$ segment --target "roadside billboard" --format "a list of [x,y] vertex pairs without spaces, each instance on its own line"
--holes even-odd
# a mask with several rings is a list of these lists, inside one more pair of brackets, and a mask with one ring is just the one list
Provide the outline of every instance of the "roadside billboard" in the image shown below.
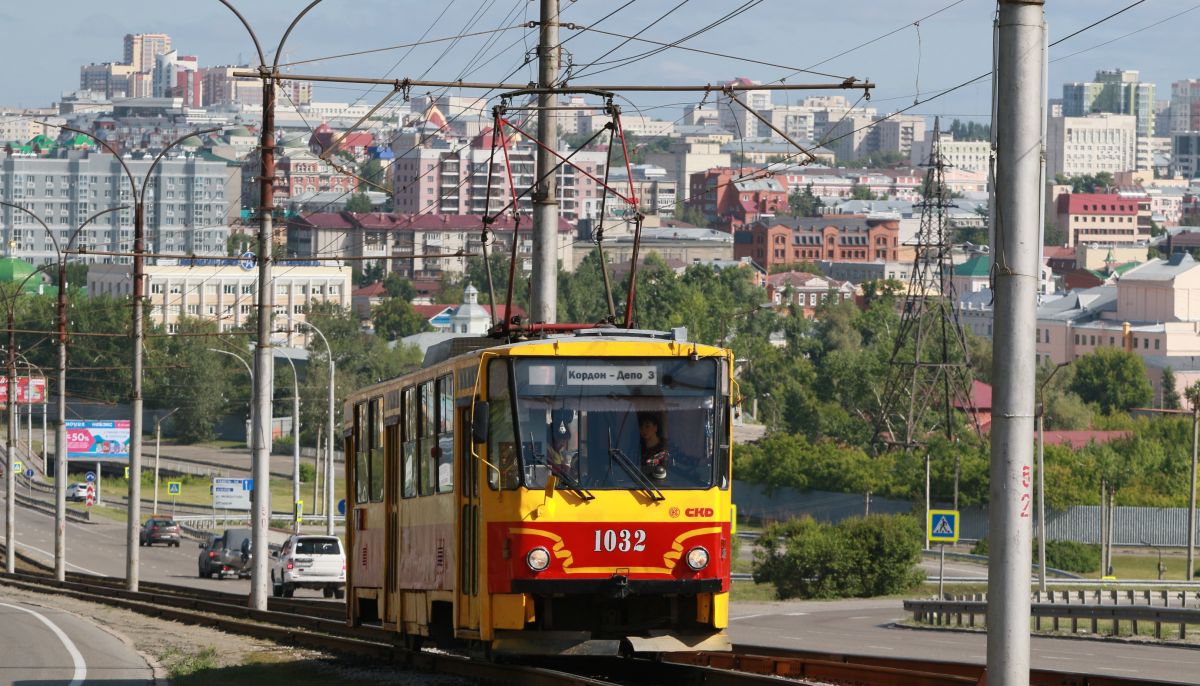
[[[46,379],[39,377],[18,377],[16,381],[17,391],[17,404],[23,405],[34,404],[40,404],[46,401]],[[6,405],[8,400],[8,390],[7,377],[0,376],[0,405]]]
[[101,421],[81,420],[68,420],[66,424],[67,446],[67,458],[85,461],[124,461],[129,459],[130,420]]

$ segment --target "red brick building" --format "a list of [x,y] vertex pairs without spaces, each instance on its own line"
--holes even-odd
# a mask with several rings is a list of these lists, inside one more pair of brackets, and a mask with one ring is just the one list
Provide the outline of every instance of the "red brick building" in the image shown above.
[[751,168],[735,168],[718,167],[692,174],[689,184],[689,203],[703,212],[716,228],[732,232],[766,217],[773,216],[788,210],[788,190],[779,180],[772,177],[758,178],[742,178],[754,175],[758,170]]
[[775,265],[822,260],[847,262],[899,261],[899,221],[894,219],[870,219],[860,215],[852,216],[831,215],[823,217],[784,217],[761,221],[734,233],[734,258],[749,257],[768,271]]

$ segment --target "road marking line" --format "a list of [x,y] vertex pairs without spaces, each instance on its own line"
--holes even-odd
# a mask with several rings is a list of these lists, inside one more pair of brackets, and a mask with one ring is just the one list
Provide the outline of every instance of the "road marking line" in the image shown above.
[[852,616],[847,619],[851,620],[872,619],[872,617],[870,616]]
[[810,613],[804,612],[795,612],[791,613],[785,613],[784,617],[785,616],[805,616],[809,614]]
[[[18,541],[17,546],[36,551],[47,557],[53,561],[54,559],[54,555],[47,551],[37,547]],[[109,576],[69,562],[67,562],[66,565],[82,572],[98,576]]]
[[730,621],[736,621],[766,616],[771,613],[760,613],[758,614],[753,614],[741,616],[730,618]]
[[73,675],[69,686],[81,686],[87,675],[87,668],[83,657],[77,648],[64,631],[43,615],[33,610],[16,605],[0,602],[0,606],[7,607],[25,612],[32,615],[48,627],[58,638],[72,658],[74,669]]

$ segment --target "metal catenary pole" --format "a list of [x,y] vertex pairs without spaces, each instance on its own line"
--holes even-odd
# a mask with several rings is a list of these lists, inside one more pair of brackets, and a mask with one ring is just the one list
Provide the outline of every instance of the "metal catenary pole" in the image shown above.
[[539,66],[538,86],[542,89],[551,89],[537,94],[538,110],[537,135],[543,146],[537,149],[535,178],[542,179],[532,196],[534,211],[531,316],[533,322],[555,323],[557,319],[557,248],[559,209],[557,199],[557,172],[549,173],[557,163],[551,151],[558,150],[557,119],[550,108],[556,105],[557,96],[552,90],[557,84],[559,68],[559,0],[540,0],[540,36],[537,50]]
[[996,124],[997,151],[993,254],[996,268],[994,376],[995,380],[994,420],[991,437],[990,496],[990,529],[993,549],[988,568],[987,675],[990,686],[1028,686],[1030,662],[1030,613],[1033,432],[1035,408],[1035,341],[1028,333],[1035,328],[1041,216],[1039,183],[1043,154],[1041,131],[1042,79],[1045,57],[1044,0],[1000,0],[998,20],[998,57],[995,96],[999,102]]

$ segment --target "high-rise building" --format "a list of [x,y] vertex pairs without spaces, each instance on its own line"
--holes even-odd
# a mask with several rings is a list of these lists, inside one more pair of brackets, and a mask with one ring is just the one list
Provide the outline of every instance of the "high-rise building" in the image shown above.
[[1148,169],[1152,161],[1149,151],[1150,143],[1149,138],[1154,135],[1155,107],[1155,84],[1140,82],[1138,70],[1098,70],[1095,82],[1076,82],[1063,84],[1063,104],[1062,113],[1064,117],[1079,117],[1099,113],[1130,115],[1135,117],[1139,164],[1138,169]]
[[1067,176],[1095,174],[1101,172],[1115,173],[1137,170],[1137,147],[1136,120],[1132,115],[1093,114],[1079,117],[1065,116],[1050,119],[1047,131],[1046,174],[1049,180],[1061,173]]
[[170,36],[166,34],[127,34],[124,38],[124,56],[123,63],[132,66],[134,72],[153,72],[156,67],[156,57],[172,50],[172,44]]
[[1169,121],[1169,130],[1165,135],[1194,131],[1200,131],[1200,78],[1172,82]]
[[129,76],[135,72],[130,65],[110,63],[92,64],[82,66],[80,70],[80,89],[102,93],[107,99],[128,97],[130,87]]
[[[98,211],[123,203],[128,209],[103,215],[85,228],[76,242],[94,251],[128,252],[132,249],[133,214],[128,177],[113,156],[84,150],[74,150],[57,157],[30,157],[0,153],[0,198],[33,211],[54,231],[58,245],[65,245],[72,231]],[[228,234],[227,209],[231,200],[230,169],[225,162],[212,162],[193,157],[162,160],[152,175],[145,206],[146,239],[153,252],[224,255]],[[0,207],[0,236],[14,254],[37,264],[57,261],[54,243],[42,227],[25,213],[10,207]],[[126,160],[135,178],[142,178],[149,168],[150,160]],[[97,261],[120,262],[129,258],[97,256]]]

